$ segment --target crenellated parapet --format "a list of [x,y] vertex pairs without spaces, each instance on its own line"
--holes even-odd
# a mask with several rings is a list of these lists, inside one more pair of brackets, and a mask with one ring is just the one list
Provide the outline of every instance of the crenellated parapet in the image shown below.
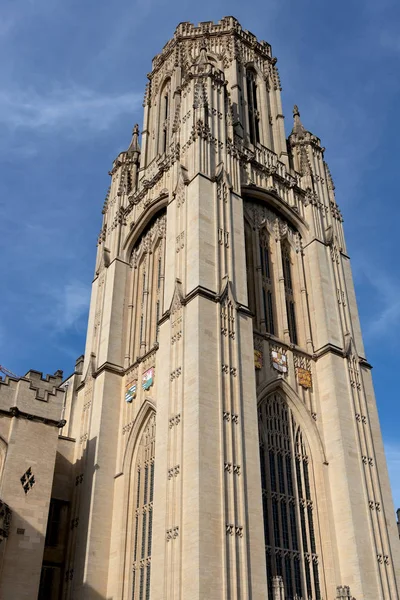
[[62,382],[62,371],[58,371],[53,375],[47,375],[44,378],[41,372],[30,370],[24,377],[18,378],[6,377],[4,381],[0,379],[0,414],[3,416],[23,418],[30,420],[43,422],[50,425],[61,427],[62,425],[61,418],[65,391],[60,387]]

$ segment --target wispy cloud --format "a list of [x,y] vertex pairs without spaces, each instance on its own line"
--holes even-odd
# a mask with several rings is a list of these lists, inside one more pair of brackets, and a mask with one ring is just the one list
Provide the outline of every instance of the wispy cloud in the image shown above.
[[139,107],[141,96],[133,93],[107,94],[76,86],[71,87],[55,89],[47,93],[40,93],[34,90],[12,90],[0,91],[0,126],[7,130],[24,129],[46,131],[51,131],[63,129],[68,132],[77,132],[89,129],[95,131],[105,131],[122,115],[131,113]]
[[357,263],[357,269],[367,281],[376,294],[377,300],[374,304],[375,309],[372,317],[366,328],[366,337],[374,338],[378,335],[387,334],[393,334],[397,336],[398,328],[400,325],[400,282],[391,274],[386,273],[382,268],[377,268],[370,264],[368,267],[366,265]]
[[54,324],[55,328],[58,332],[64,332],[78,326],[82,319],[86,316],[88,308],[90,296],[90,285],[84,284],[78,281],[72,281],[65,284],[56,297],[54,308],[49,315]]
[[56,285],[53,283],[52,287],[43,286],[32,299],[28,315],[28,320],[33,316],[35,320],[35,327],[41,330],[45,328],[57,337],[61,334],[75,331],[86,326],[86,321],[90,298],[90,285],[77,280],[72,280],[68,282]]

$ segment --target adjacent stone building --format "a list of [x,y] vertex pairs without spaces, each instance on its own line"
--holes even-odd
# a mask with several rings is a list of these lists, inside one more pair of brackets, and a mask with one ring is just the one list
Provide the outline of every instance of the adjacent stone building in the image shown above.
[[113,163],[99,238],[85,352],[71,377],[62,383],[59,373],[45,379],[33,371],[21,380],[6,379],[0,386],[2,479],[1,494],[8,528],[2,544],[1,599],[37,598],[56,600],[212,600],[311,599],[398,600],[399,542],[369,365],[364,352],[350,266],[334,186],[319,138],[305,129],[295,106],[293,130],[285,137],[278,70],[269,43],[259,41],[230,16],[217,23],[182,23],[153,62],[144,102],[144,121],[140,144],[136,125],[130,145]]

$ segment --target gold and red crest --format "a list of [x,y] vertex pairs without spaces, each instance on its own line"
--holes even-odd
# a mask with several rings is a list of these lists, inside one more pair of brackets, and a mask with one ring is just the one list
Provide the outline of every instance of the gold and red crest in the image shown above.
[[312,375],[310,370],[305,369],[301,367],[297,367],[297,376],[299,385],[303,387],[308,389],[312,387]]
[[254,349],[254,361],[255,369],[260,370],[258,369],[262,369],[263,365],[263,355],[262,351]]

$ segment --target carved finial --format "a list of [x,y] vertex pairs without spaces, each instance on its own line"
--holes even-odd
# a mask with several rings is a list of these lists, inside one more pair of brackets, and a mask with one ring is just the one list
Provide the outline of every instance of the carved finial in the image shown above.
[[300,113],[297,105],[294,105],[293,110],[293,117],[299,116],[300,118]]
[[135,123],[132,133],[132,137],[128,150],[128,152],[132,153],[135,152],[140,152],[139,139],[139,125]]

